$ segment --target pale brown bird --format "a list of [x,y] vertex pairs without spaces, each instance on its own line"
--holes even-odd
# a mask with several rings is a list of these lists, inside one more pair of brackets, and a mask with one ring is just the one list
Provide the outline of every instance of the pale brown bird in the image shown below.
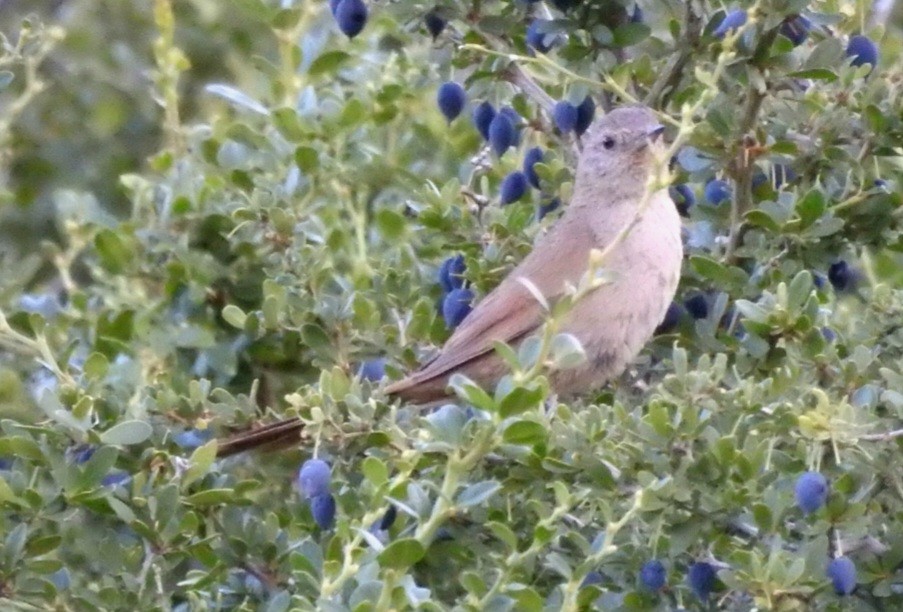
[[[488,389],[509,370],[492,346],[497,340],[514,346],[539,331],[548,314],[526,285],[533,285],[550,304],[565,294],[569,286],[576,286],[588,269],[591,249],[604,250],[626,226],[637,220],[631,230],[602,263],[610,281],[579,299],[562,321],[559,331],[573,334],[581,343],[588,358],[580,367],[549,372],[550,385],[558,394],[570,396],[590,391],[621,374],[651,337],[673,298],[680,276],[682,258],[681,221],[666,188],[648,195],[646,208],[638,218],[636,214],[646,194],[647,185],[664,149],[660,139],[663,129],[650,109],[638,105],[615,109],[597,121],[583,137],[571,202],[553,228],[539,239],[531,253],[465,318],[436,356],[417,371],[387,386],[384,392],[407,402],[426,404],[448,397],[447,382],[452,373],[461,373]],[[303,424],[297,419],[290,419],[226,440],[218,450],[222,457],[284,439],[296,439]]]

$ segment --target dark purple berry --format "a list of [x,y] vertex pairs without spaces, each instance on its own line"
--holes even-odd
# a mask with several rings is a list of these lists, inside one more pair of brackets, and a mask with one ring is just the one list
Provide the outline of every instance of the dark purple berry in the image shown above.
[[582,135],[589,127],[593,121],[595,110],[595,104],[591,97],[587,96],[577,108],[577,118],[574,130],[578,136]]
[[484,101],[475,107],[472,112],[472,121],[479,132],[485,140],[489,140],[489,127],[496,114],[494,107],[488,101]]
[[836,594],[843,596],[850,595],[856,588],[857,577],[855,564],[848,557],[842,556],[834,559],[830,562],[827,568],[827,575],[831,580]]
[[552,212],[556,210],[560,207],[560,202],[559,198],[554,198],[546,203],[540,205],[537,210],[537,221],[541,221],[545,216]]
[[698,598],[704,601],[708,599],[716,584],[717,575],[714,567],[709,562],[697,562],[689,567],[687,579],[691,589]]
[[442,314],[448,329],[455,329],[462,322],[472,309],[471,303],[474,297],[472,291],[466,288],[459,288],[453,290],[446,295],[442,304]]
[[379,529],[384,531],[389,529],[394,523],[396,519],[397,515],[397,509],[394,504],[390,504],[387,510],[384,515],[380,521],[379,525]]
[[444,293],[447,293],[463,286],[464,280],[463,275],[466,270],[466,266],[463,254],[460,254],[446,259],[442,264],[439,271],[439,281]]
[[646,588],[652,591],[658,591],[662,589],[666,583],[666,572],[665,568],[661,562],[657,560],[649,560],[641,568],[639,575],[642,585]]
[[310,499],[310,510],[315,522],[322,531],[331,528],[334,522],[336,511],[336,504],[332,495],[328,493],[315,496]]
[[454,120],[462,111],[466,102],[466,94],[462,86],[455,82],[449,82],[442,83],[437,92],[437,103],[441,112],[446,118],[448,122]]
[[825,504],[828,494],[828,484],[826,478],[821,474],[817,472],[806,472],[799,477],[796,482],[794,491],[797,504],[806,514],[815,512]]
[[514,171],[505,176],[500,185],[500,202],[503,206],[519,200],[526,193],[528,186],[528,182],[526,176],[521,171]]
[[781,26],[779,32],[793,43],[794,46],[799,46],[807,39],[812,25],[810,21],[805,17],[801,15],[796,15],[785,20]]
[[695,204],[696,200],[695,195],[691,188],[686,184],[679,184],[671,187],[669,191],[672,199],[680,215],[688,217],[690,208]]
[[664,334],[669,333],[675,329],[679,323],[684,309],[677,303],[672,301],[667,310],[662,321],[655,330],[655,334]]
[[746,23],[747,19],[747,12],[742,9],[734,9],[726,14],[712,34],[717,38],[723,38],[729,31],[738,29]]
[[70,449],[66,453],[70,462],[77,465],[83,464],[90,460],[96,450],[96,447],[89,445],[81,445]]
[[518,146],[520,143],[520,129],[523,119],[511,106],[504,106],[499,111],[499,113],[505,115],[510,120],[514,130],[514,139],[511,146]]
[[596,570],[591,570],[593,571],[588,572],[581,583],[580,588],[584,588],[588,586],[602,584],[604,577],[602,573]]
[[630,23],[642,23],[644,19],[644,13],[642,9],[639,4],[635,4],[633,12],[630,19]]
[[498,112],[489,125],[488,133],[490,146],[495,154],[500,157],[516,142],[516,130],[510,118],[504,112]]
[[861,35],[857,35],[850,38],[846,51],[847,56],[853,58],[851,64],[858,67],[868,63],[873,66],[877,65],[878,59],[878,50],[875,44],[868,37]]
[[425,15],[424,20],[425,25],[428,31],[434,40],[440,35],[448,23],[436,10],[432,10]]
[[706,184],[704,191],[704,195],[707,202],[712,205],[718,205],[730,199],[731,197],[731,190],[729,185],[726,181],[718,179],[713,179]]
[[368,9],[362,0],[340,0],[336,6],[334,13],[335,18],[340,30],[347,36],[352,39],[361,32],[366,24],[368,17]]
[[528,27],[526,33],[526,42],[529,47],[541,53],[547,53],[554,45],[556,41],[554,35],[545,33],[546,28],[550,22],[546,20],[536,19]]
[[851,288],[855,283],[856,274],[846,261],[840,260],[831,264],[828,271],[828,279],[836,291],[844,291]]
[[552,110],[553,120],[556,126],[562,133],[567,133],[572,131],[576,128],[578,113],[577,107],[563,100],[556,103]]
[[691,316],[695,319],[705,319],[708,315],[708,301],[705,295],[701,293],[698,293],[685,300],[684,307]]
[[534,188],[539,189],[540,185],[540,181],[539,177],[536,173],[534,167],[536,163],[541,163],[543,159],[543,150],[539,147],[533,147],[526,152],[523,162],[523,172],[529,182]]
[[299,471],[297,479],[299,488],[304,496],[309,499],[328,494],[331,477],[331,470],[329,466],[326,462],[319,459],[311,459],[304,462],[304,463]]
[[362,380],[366,380],[372,382],[377,382],[385,377],[385,366],[386,360],[383,358],[378,358],[376,359],[368,360],[362,363],[359,370],[359,376]]

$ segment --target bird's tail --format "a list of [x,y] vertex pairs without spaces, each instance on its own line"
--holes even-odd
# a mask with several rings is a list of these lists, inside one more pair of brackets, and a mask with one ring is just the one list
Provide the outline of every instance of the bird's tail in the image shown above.
[[239,433],[218,443],[217,450],[217,457],[222,458],[263,447],[274,449],[282,448],[298,442],[300,434],[304,426],[303,422],[298,418],[290,418],[247,431]]

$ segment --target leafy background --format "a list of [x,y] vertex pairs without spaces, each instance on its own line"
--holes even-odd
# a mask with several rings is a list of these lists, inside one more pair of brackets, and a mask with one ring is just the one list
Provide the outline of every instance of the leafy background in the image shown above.
[[[326,1],[7,1],[0,3],[0,178],[0,305],[1,598],[8,606],[65,609],[437,609],[648,608],[893,609],[903,605],[903,481],[897,468],[903,415],[903,309],[899,177],[903,167],[900,18],[866,2],[762,0],[756,3],[640,2],[642,22],[632,22],[634,2],[370,2],[367,27],[351,41],[339,31]],[[387,402],[378,385],[357,375],[363,361],[384,357],[392,378],[413,367],[449,335],[439,312],[437,270],[445,258],[464,253],[470,286],[484,296],[522,256],[555,215],[537,223],[536,207],[559,195],[566,203],[574,160],[573,139],[556,132],[538,91],[577,103],[590,93],[601,109],[629,101],[646,101],[682,125],[673,182],[688,185],[697,200],[685,221],[687,253],[678,301],[705,302],[658,336],[624,377],[579,403],[549,403],[542,368],[529,368],[529,354],[504,386],[484,393],[462,381],[455,387],[463,402],[427,413]],[[212,439],[276,416],[298,415],[308,423],[297,449],[217,461]],[[513,107],[523,119],[520,146],[500,159],[488,155],[468,113],[479,100]],[[335,525],[321,530],[294,484],[297,467],[314,455],[331,463]],[[542,191],[507,207],[498,206],[498,184],[531,146],[543,146]],[[826,506],[806,515],[794,500],[794,482],[805,471],[820,471],[831,486]],[[450,79],[466,86],[469,108],[449,125],[436,107],[436,88]],[[839,554],[854,560],[858,585],[850,597],[835,594],[825,568]],[[878,67],[852,66],[844,52],[849,36],[861,33],[880,43]],[[720,576],[709,599],[700,599],[685,579],[691,564],[711,562]],[[736,37],[712,35],[725,12],[740,6],[752,16]],[[799,47],[779,33],[781,23],[802,12],[814,25]],[[554,50],[536,55],[524,43],[532,19],[542,18]],[[636,576],[650,558],[664,563],[668,585],[653,593]],[[713,178],[728,180],[733,197],[717,207],[703,201],[704,185]],[[434,41],[423,24],[432,9],[449,22]],[[825,282],[830,265],[848,264],[850,282]]]

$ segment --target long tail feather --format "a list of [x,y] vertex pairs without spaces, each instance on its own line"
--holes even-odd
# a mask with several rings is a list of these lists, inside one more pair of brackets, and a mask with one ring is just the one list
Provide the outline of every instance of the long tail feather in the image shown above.
[[265,446],[273,449],[285,447],[298,442],[299,437],[304,425],[299,418],[290,418],[275,423],[237,434],[219,443],[217,450],[217,457],[221,458],[230,456],[250,450],[258,449]]

